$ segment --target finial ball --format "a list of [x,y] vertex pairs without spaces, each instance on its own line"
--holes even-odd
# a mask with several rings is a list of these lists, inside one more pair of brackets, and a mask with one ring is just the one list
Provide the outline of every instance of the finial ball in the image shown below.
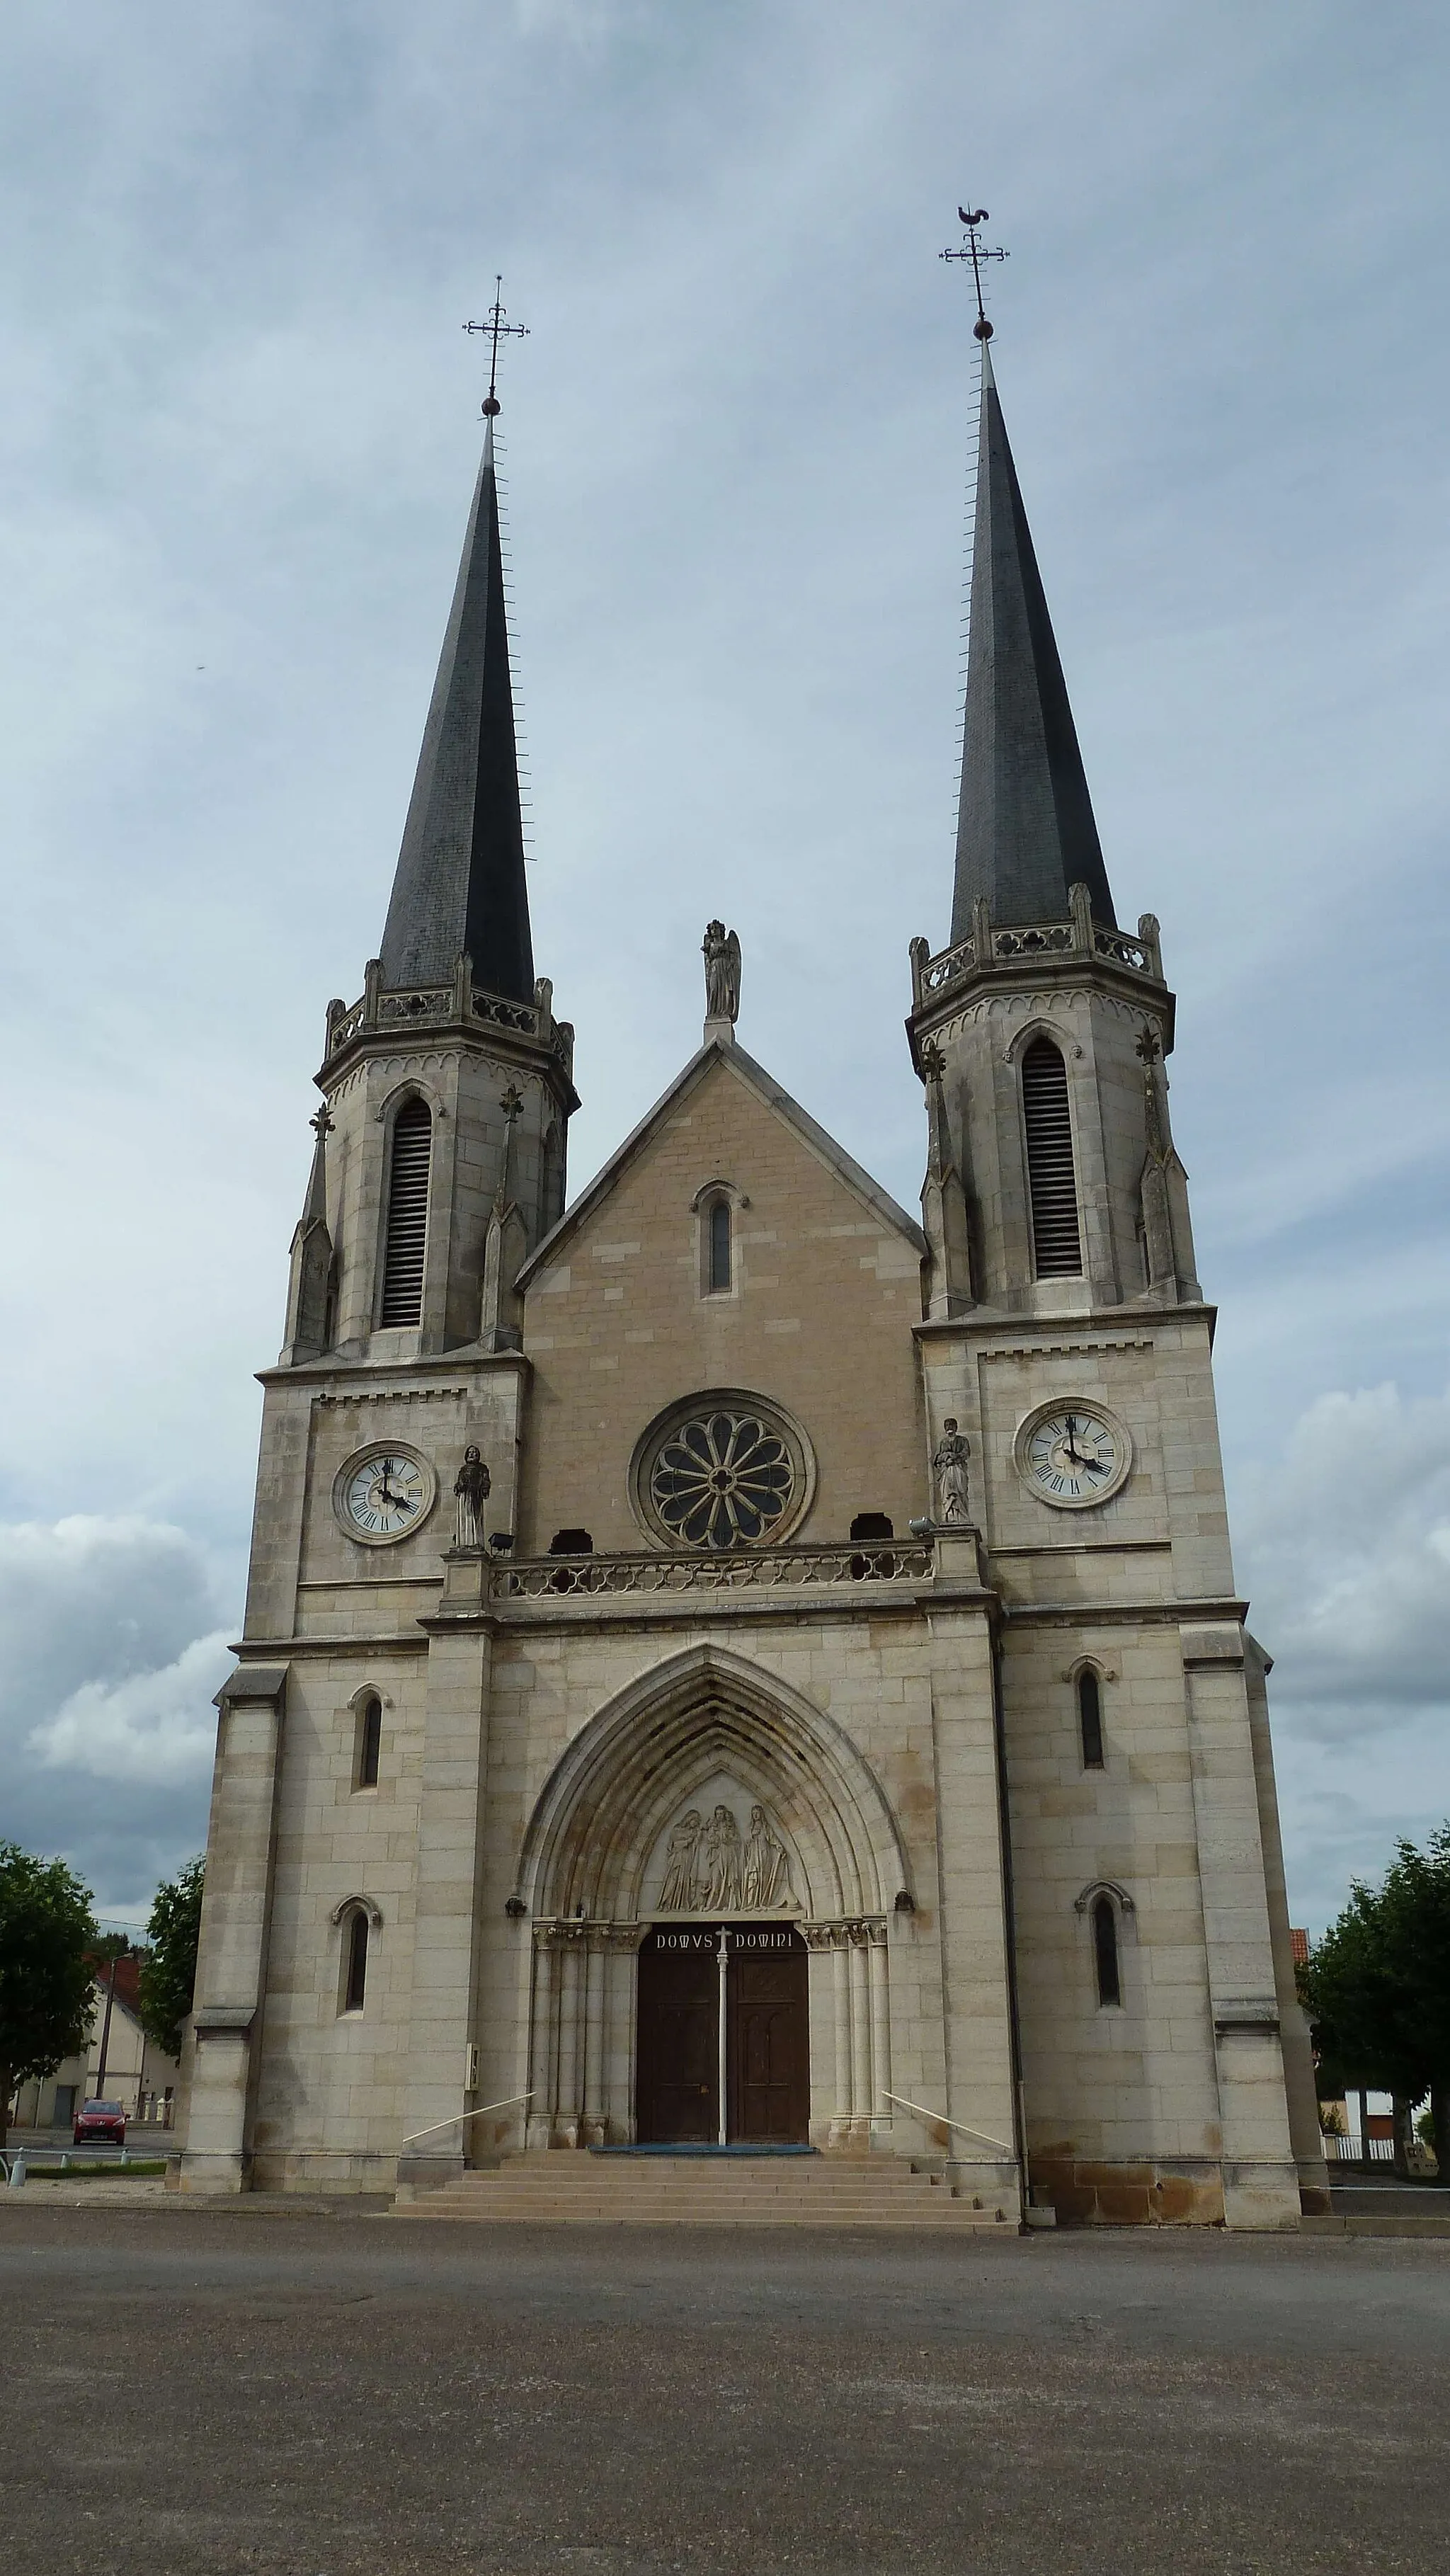
[[501,404],[497,398],[491,395],[485,398],[482,407],[483,417],[496,417],[501,411]]
[[974,336],[983,341],[989,340],[993,333],[993,325],[983,315],[973,327]]

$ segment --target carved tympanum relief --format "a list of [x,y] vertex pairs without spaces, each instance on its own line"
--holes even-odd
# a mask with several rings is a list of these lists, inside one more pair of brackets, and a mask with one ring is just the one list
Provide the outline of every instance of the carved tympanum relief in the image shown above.
[[655,1912],[723,1915],[783,1910],[797,1906],[790,1855],[762,1805],[751,1801],[743,1825],[735,1802],[707,1798],[683,1811],[665,1836]]

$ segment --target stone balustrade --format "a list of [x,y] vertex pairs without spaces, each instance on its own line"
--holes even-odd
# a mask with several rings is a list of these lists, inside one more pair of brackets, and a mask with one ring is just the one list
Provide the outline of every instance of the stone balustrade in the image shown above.
[[851,1583],[876,1586],[917,1585],[932,1578],[935,1554],[931,1540],[905,1541],[764,1547],[740,1552],[639,1553],[495,1560],[490,1568],[489,1595],[497,1603],[573,1595],[679,1595],[755,1589],[799,1589]]
[[919,1013],[951,988],[971,976],[996,966],[1050,959],[1096,958],[1161,984],[1162,966],[1158,919],[1149,913],[1140,917],[1136,936],[1094,922],[1084,889],[1075,888],[1072,915],[1065,923],[993,926],[982,903],[976,906],[972,935],[933,956],[925,938],[910,942],[914,1014]]
[[328,1010],[326,1053],[329,1062],[361,1037],[374,1031],[475,1022],[509,1031],[552,1048],[567,1070],[572,1056],[573,1028],[552,1018],[549,987],[541,984],[535,1005],[485,991],[461,975],[449,983],[396,991],[382,989],[380,971],[370,966],[364,995],[349,1008],[336,1001]]

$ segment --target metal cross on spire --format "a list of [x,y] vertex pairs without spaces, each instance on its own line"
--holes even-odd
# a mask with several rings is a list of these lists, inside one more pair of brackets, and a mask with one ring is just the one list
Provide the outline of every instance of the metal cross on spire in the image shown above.
[[945,262],[971,262],[979,318],[973,326],[974,336],[985,343],[993,334],[993,326],[985,313],[982,289],[981,262],[988,260],[1003,260],[1010,254],[1004,249],[979,243],[977,228],[990,219],[986,209],[971,212],[959,206],[958,211],[961,222],[967,227],[967,240],[962,248],[944,250],[940,255]]
[[497,416],[501,408],[496,392],[497,365],[500,339],[512,336],[529,336],[527,326],[508,324],[505,318],[506,309],[500,301],[501,277],[501,272],[496,277],[496,298],[483,322],[467,321],[462,326],[467,334],[485,334],[491,338],[489,391],[482,407],[484,416],[490,418]]

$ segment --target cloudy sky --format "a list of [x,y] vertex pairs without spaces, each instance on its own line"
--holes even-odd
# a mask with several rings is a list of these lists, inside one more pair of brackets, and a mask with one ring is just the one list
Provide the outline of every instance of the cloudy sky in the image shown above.
[[210,1706],[239,1614],[259,1397],[250,1371],[275,1356],[326,999],[355,996],[378,939],[476,461],[479,355],[458,326],[488,306],[495,268],[531,337],[508,356],[505,421],[522,692],[535,787],[535,949],[578,1033],[577,1187],[697,1042],[700,923],[718,910],[742,933],[747,1043],[904,1201],[920,1183],[920,1100],[901,1042],[908,937],[947,931],[970,349],[963,279],[937,262],[965,192],[1012,253],[992,282],[999,378],[1069,677],[1121,918],[1156,910],[1181,1008],[1173,1096],[1208,1292],[1220,1301],[1219,1387],[1242,1584],[1272,1652],[1293,1913],[1317,1925],[1391,1847],[1450,1811],[1450,1120],[1444,1069],[1447,536],[1444,9],[1313,0],[1028,0],[992,13],[931,0],[228,0],[11,3],[0,43],[4,844],[4,1357],[0,1428],[0,1831],[71,1856],[121,1917],[204,1838]]

